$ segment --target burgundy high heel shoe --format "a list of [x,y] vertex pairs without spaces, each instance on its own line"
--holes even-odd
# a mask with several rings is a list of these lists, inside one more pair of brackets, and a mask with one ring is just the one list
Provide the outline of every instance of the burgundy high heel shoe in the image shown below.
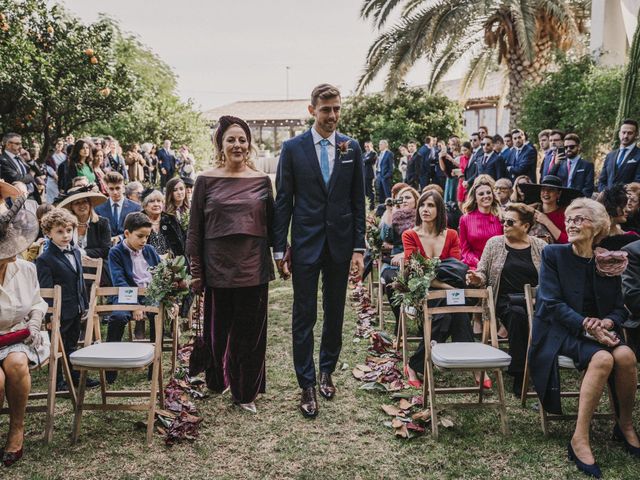
[[404,373],[407,379],[407,383],[411,386],[415,388],[420,388],[422,387],[422,383],[419,379],[417,380],[409,380],[408,367],[406,364],[404,368]]
[[9,467],[21,459],[23,455],[23,447],[21,449],[15,452],[11,452],[3,451],[2,456],[2,462],[5,467]]

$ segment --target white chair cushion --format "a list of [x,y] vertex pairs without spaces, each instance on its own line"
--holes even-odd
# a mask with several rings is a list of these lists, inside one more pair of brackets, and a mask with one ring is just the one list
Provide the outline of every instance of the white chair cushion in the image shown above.
[[77,350],[70,355],[70,360],[73,365],[77,367],[102,368],[140,368],[153,363],[155,345],[150,343],[114,342],[106,342],[104,343],[99,343]]
[[575,369],[577,368],[574,362],[571,358],[562,355],[558,355],[558,363],[560,368],[571,369]]
[[485,344],[476,342],[456,342],[454,343],[437,343],[432,349],[432,360],[435,365],[441,368],[454,369],[484,369],[505,368],[509,366],[512,358],[505,352],[501,350]]

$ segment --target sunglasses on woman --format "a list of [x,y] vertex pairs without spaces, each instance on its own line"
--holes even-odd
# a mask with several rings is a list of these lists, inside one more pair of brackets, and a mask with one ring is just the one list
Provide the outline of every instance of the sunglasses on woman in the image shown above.
[[509,227],[513,227],[517,222],[518,221],[510,218],[504,218],[500,220],[500,222],[503,226],[505,225]]

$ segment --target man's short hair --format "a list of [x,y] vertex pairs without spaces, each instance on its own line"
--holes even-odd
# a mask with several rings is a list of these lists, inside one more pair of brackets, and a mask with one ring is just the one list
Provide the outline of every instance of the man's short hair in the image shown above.
[[520,129],[513,129],[511,133],[512,135],[519,134],[523,135],[523,137],[525,136],[524,131]]
[[146,214],[142,212],[132,212],[127,215],[124,221],[123,227],[125,231],[133,232],[142,228],[152,228],[152,222]]
[[513,185],[511,180],[506,178],[499,178],[495,183],[495,187],[506,188],[512,189]]
[[568,133],[564,138],[565,142],[567,140],[571,140],[575,141],[577,145],[580,145],[580,139],[578,135],[574,133]]
[[480,132],[475,131],[477,132],[473,132],[471,135],[471,137],[476,136],[480,137],[478,136],[480,136],[479,133]]
[[43,216],[40,223],[41,228],[44,234],[48,235],[55,227],[66,227],[70,226],[74,228],[77,227],[77,219],[69,210],[62,208],[54,208]]
[[538,139],[542,139],[540,138],[545,137],[549,138],[552,131],[551,129],[545,129],[541,131],[540,131],[538,135]]
[[128,199],[129,198],[133,192],[139,189],[144,189],[144,188],[143,184],[137,181],[133,181],[126,184],[125,189],[125,195]]
[[622,121],[621,126],[624,125],[631,125],[635,127],[637,133],[638,131],[638,123],[637,121],[633,119],[627,118]]
[[502,136],[498,134],[497,134],[493,136],[492,139],[494,143],[504,143],[504,140]]
[[564,131],[557,129],[552,129],[549,135],[549,137],[553,136],[554,135],[558,135],[563,139],[565,138],[565,134]]
[[504,139],[508,138],[512,138],[512,134],[510,132],[506,132],[508,133],[505,133],[503,137]]
[[338,88],[330,84],[325,83],[319,85],[314,88],[311,94],[311,105],[315,107],[317,104],[319,99],[325,100],[330,99],[341,96],[340,92]]
[[6,146],[7,142],[15,138],[22,138],[20,134],[15,133],[11,132],[5,133],[2,139],[2,145],[5,146]]
[[120,173],[112,171],[109,172],[104,175],[104,180],[106,184],[119,184],[124,183],[124,178]]

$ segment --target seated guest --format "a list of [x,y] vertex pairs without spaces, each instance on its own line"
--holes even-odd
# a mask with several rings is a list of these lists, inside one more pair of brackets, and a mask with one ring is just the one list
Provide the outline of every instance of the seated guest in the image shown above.
[[[160,264],[160,258],[154,248],[146,243],[152,230],[152,224],[148,217],[142,212],[129,213],[124,222],[124,240],[110,250],[109,255],[109,268],[113,287],[136,287],[145,288],[150,284],[152,277],[150,268]],[[131,319],[137,322],[143,322],[145,319],[143,311],[137,310],[132,312],[114,312],[109,319],[107,331],[107,342],[121,342],[125,327]],[[154,342],[156,333],[152,314],[148,314],[150,326],[150,339]],[[117,377],[117,371],[106,371],[106,379],[108,383],[113,383]],[[163,332],[157,332],[160,336]]]
[[167,213],[175,216],[180,221],[183,215],[189,212],[190,206],[190,202],[186,195],[185,182],[179,177],[175,177],[167,182],[165,193],[165,209]]
[[176,217],[164,212],[165,200],[164,194],[157,190],[146,191],[142,202],[143,212],[148,216],[152,226],[151,232],[148,240],[148,244],[154,247],[159,255],[164,255],[168,254],[174,256],[184,255],[186,237]]
[[104,203],[108,200],[104,195],[81,187],[69,189],[67,198],[59,203],[58,207],[67,209],[76,217],[78,224],[73,235],[74,244],[79,248],[81,254],[91,258],[103,260],[102,278],[100,284],[102,286],[110,286],[110,279],[107,261],[109,250],[111,246],[111,238],[109,220],[98,215],[95,211],[95,207]]
[[140,205],[142,201],[142,196],[144,192],[144,188],[143,184],[138,181],[133,181],[125,184],[125,197],[130,200]]
[[560,381],[557,356],[562,355],[573,360],[579,370],[586,370],[581,384],[576,428],[568,447],[569,456],[583,472],[599,478],[602,473],[592,454],[590,443],[590,423],[606,383],[610,384],[616,407],[616,423],[613,434],[633,456],[640,457],[640,441],[634,430],[632,417],[637,381],[636,359],[632,350],[621,341],[621,328],[626,316],[620,276],[626,265],[623,259],[616,263],[604,262],[594,251],[594,246],[609,230],[609,220],[604,207],[596,201],[579,197],[566,210],[566,222],[569,245],[550,245],[544,248],[541,259],[540,277],[529,358],[532,379],[543,408],[550,413],[561,414]]
[[498,215],[499,211],[498,201],[493,192],[495,185],[494,180],[487,175],[478,175],[467,195],[467,199],[463,207],[464,214],[461,218],[459,228],[462,260],[471,269],[475,269],[483,252],[486,242],[493,236],[502,235],[503,231]]
[[[447,227],[445,207],[442,197],[434,188],[421,195],[417,203],[417,209],[415,219],[415,227],[406,230],[402,235],[405,263],[416,252],[428,259],[437,257],[441,260],[453,258],[459,260],[461,256],[459,239],[456,231]],[[434,340],[444,342],[450,335],[454,341],[473,341],[473,336],[470,328],[468,314],[458,315],[435,317],[432,335]],[[411,357],[405,373],[411,386],[419,387],[420,383],[416,372],[423,372],[424,366],[424,343],[422,340],[419,347]],[[431,282],[431,287],[440,289],[452,287],[436,279]]]
[[611,187],[608,187],[598,194],[597,201],[602,204],[605,208],[609,217],[610,225],[608,235],[599,242],[598,246],[610,250],[620,250],[626,245],[640,239],[640,236],[634,232],[625,232],[621,227],[627,220],[625,208],[626,208],[628,201],[626,190],[624,184],[615,184]]
[[402,235],[404,231],[414,226],[415,218],[415,210],[418,197],[416,190],[411,187],[407,187],[398,192],[397,199],[402,201],[401,205],[391,206],[387,206],[387,209],[380,222],[380,230],[381,238],[385,244],[391,247],[390,256],[383,255],[381,269],[381,280],[390,303],[396,320],[395,331],[397,333],[400,309],[392,304],[394,294],[394,290],[392,284],[398,273],[403,256],[403,248]]
[[117,172],[112,171],[103,176],[109,193],[109,201],[102,204],[96,207],[97,214],[108,219],[110,223],[111,237],[117,237],[123,234],[124,230],[124,220],[129,213],[141,211],[141,205],[124,197],[124,178]]
[[[38,280],[41,288],[52,288],[56,285],[60,285],[62,292],[62,306],[60,316],[60,333],[66,356],[69,362],[69,357],[76,349],[80,334],[82,316],[88,308],[88,297],[84,281],[80,250],[73,243],[74,230],[77,226],[77,220],[68,210],[56,208],[45,215],[42,219],[41,224],[43,232],[49,240],[42,253],[36,260]],[[58,371],[57,390],[62,392],[69,389],[62,377],[62,366],[60,362]],[[87,378],[86,384],[89,388],[99,385],[97,381]],[[73,382],[77,385],[79,378],[78,371],[72,371]]]
[[[47,310],[47,303],[41,298],[35,265],[16,257],[33,243],[38,233],[38,226],[35,216],[23,208],[24,198],[17,198],[10,211],[3,214],[0,218],[2,225],[0,237],[0,311],[0,335],[13,334],[18,336],[12,342],[0,347],[0,409],[4,406],[5,395],[9,405],[9,429],[3,449],[0,449],[0,460],[6,468],[18,461],[23,456],[24,422],[27,401],[31,386],[30,366],[38,365],[41,360],[49,356],[48,348],[43,346],[41,331],[41,324]],[[0,187],[1,192],[7,187]]]
[[624,302],[626,307],[630,313],[629,317],[623,324],[625,331],[628,345],[635,353],[637,358],[640,358],[640,241],[636,241],[625,246],[622,250],[628,253],[628,265],[622,275],[623,284]]
[[494,237],[488,240],[476,270],[467,273],[467,283],[473,287],[492,286],[497,316],[507,328],[509,337],[509,353],[512,359],[508,372],[514,378],[513,392],[518,398],[521,393],[529,333],[528,319],[524,299],[524,285],[529,284],[537,287],[541,253],[546,243],[540,239],[527,235],[534,222],[534,210],[522,203],[511,203],[506,206],[502,216],[504,235]]
[[505,178],[501,178],[496,181],[494,189],[495,196],[498,200],[501,211],[504,211],[506,207],[509,203],[511,197],[513,193],[513,186],[511,180]]
[[530,232],[531,235],[542,239],[549,243],[567,243],[567,235],[564,220],[566,206],[574,199],[582,195],[580,191],[562,186],[562,179],[552,175],[547,175],[540,184],[524,184],[520,187],[525,194],[524,203],[532,206],[536,209],[535,222]]
[[517,177],[513,183],[513,192],[510,201],[516,203],[520,203],[524,202],[524,193],[521,188],[522,185],[531,183],[531,179],[526,175],[522,175]]
[[627,221],[620,227],[625,231],[633,231],[640,234],[640,183],[636,182],[633,182],[626,185],[627,196],[628,200],[625,210]]
[[375,216],[379,218],[383,217],[387,210],[387,203],[391,200],[396,200],[399,192],[405,188],[410,186],[404,182],[400,182],[393,185],[391,189],[391,196],[389,199],[385,199],[385,202],[377,206],[375,210]]

